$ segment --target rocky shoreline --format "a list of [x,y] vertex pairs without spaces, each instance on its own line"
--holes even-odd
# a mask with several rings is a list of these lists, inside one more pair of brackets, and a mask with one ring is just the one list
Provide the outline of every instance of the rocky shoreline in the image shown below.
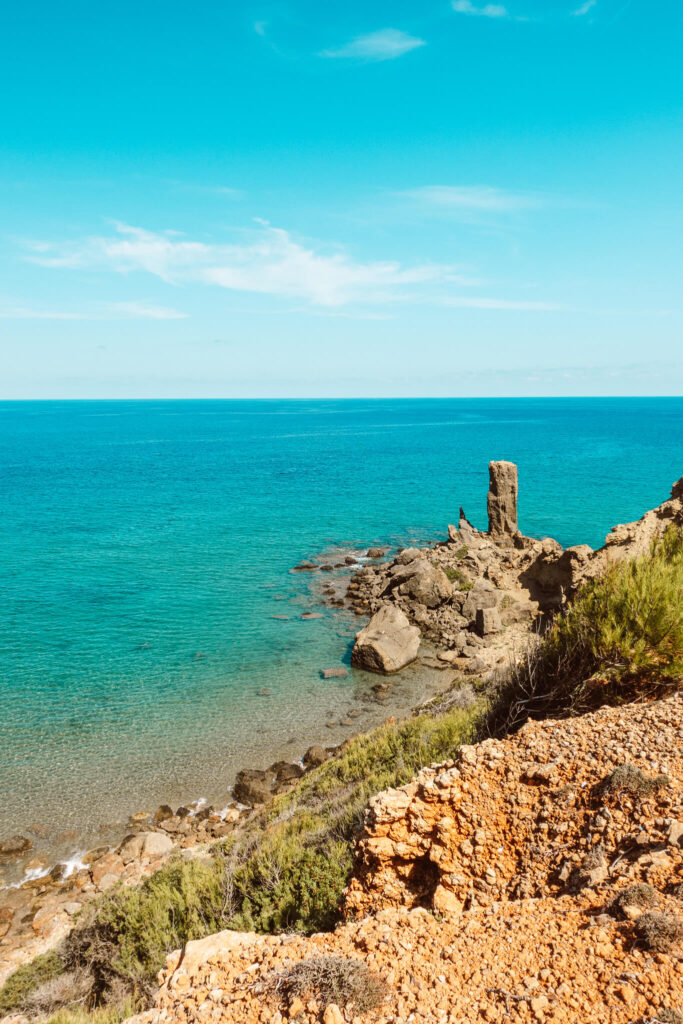
[[[524,537],[517,529],[517,469],[512,463],[492,462],[488,497],[489,531],[476,531],[461,509],[458,525],[448,527],[448,538],[425,548],[400,549],[390,561],[387,548],[368,548],[365,565],[348,556],[342,563],[301,563],[291,571],[310,573],[324,602],[370,619],[355,637],[352,666],[379,674],[372,696],[381,705],[388,700],[398,674],[414,664],[438,673],[442,680],[440,690],[454,689],[470,680],[485,680],[525,654],[543,618],[562,607],[582,583],[603,571],[611,561],[641,553],[669,523],[683,524],[683,480],[674,485],[670,499],[635,523],[613,528],[604,547],[596,552],[584,545],[564,550],[554,540]],[[274,796],[293,787],[302,776],[341,749],[337,745],[309,747],[300,761],[277,761],[265,769],[243,769],[236,777],[232,801],[219,808],[199,801],[176,808],[162,804],[155,813],[134,812],[122,842],[95,847],[68,864],[50,865],[39,858],[27,861],[32,842],[27,836],[16,836],[0,843],[0,862],[23,858],[27,879],[0,892],[0,983],[18,965],[55,945],[69,931],[75,914],[90,900],[120,882],[134,882],[156,871],[172,854],[201,858],[210,844],[228,836],[239,823]],[[333,677],[348,670],[341,664],[320,671]]]

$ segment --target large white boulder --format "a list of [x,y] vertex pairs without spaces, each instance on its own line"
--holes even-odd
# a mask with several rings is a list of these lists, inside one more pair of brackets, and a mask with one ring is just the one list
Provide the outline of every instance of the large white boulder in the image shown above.
[[375,613],[366,627],[357,634],[352,654],[352,666],[379,673],[388,674],[396,672],[416,659],[420,642],[420,631],[418,627],[411,625],[405,614],[394,604],[385,604]]

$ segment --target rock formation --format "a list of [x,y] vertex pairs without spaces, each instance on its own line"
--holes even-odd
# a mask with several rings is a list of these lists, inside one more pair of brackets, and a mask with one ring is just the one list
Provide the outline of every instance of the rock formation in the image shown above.
[[506,461],[491,461],[489,465],[489,489],[487,497],[489,532],[492,536],[513,535],[518,532],[517,518],[518,478],[517,467],[514,463]]
[[[430,906],[438,912],[460,913],[463,909],[523,897],[544,897],[568,891],[590,848],[598,844],[608,863],[619,860],[610,874],[610,880],[646,881],[665,891],[669,881],[683,873],[683,849],[674,822],[683,821],[683,747],[679,739],[683,721],[683,694],[652,705],[608,708],[572,720],[528,722],[514,737],[461,747],[452,763],[424,768],[408,786],[377,795],[366,813],[365,833],[358,846],[357,866],[346,899],[346,911],[359,915],[390,906]],[[629,764],[653,778],[664,774],[669,781],[644,799],[625,788],[614,798],[606,797],[604,786],[612,771]]]
[[373,616],[367,626],[357,634],[352,654],[352,666],[386,674],[397,672],[417,658],[420,641],[420,630],[416,626],[412,626],[404,613],[395,605],[383,604]]
[[[152,1008],[128,1024],[203,1024],[212,1020],[241,1024],[398,1024],[510,1024],[641,1024],[678,1019],[665,1011],[680,1007],[682,942],[675,938],[668,950],[651,949],[642,941],[647,905],[675,922],[681,910],[676,888],[683,869],[683,753],[678,739],[683,721],[683,698],[677,696],[655,704],[608,709],[566,722],[531,722],[512,739],[462,747],[455,762],[424,770],[409,786],[381,794],[372,801],[346,906],[348,914],[360,914],[328,934],[268,936],[225,932],[191,943],[167,957]],[[384,981],[385,997],[368,1013],[312,990],[292,997],[281,983],[294,965],[312,965],[324,957],[364,964]],[[605,780],[628,761],[650,778],[665,770],[670,781],[645,798],[605,789]]]

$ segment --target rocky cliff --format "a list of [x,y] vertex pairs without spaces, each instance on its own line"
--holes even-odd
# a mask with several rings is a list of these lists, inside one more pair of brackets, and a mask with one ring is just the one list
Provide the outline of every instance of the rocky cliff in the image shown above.
[[[602,710],[574,721],[529,723],[515,738],[462,748],[454,762],[427,769],[406,787],[381,794],[372,801],[358,850],[357,869],[347,895],[347,913],[361,917],[325,935],[265,937],[220,933],[169,956],[154,1006],[136,1024],[196,1024],[216,1020],[245,1024],[343,1024],[469,1024],[537,1021],[558,1024],[628,1024],[678,1020],[673,1011],[683,1002],[683,700],[677,696],[651,705]],[[362,993],[357,987],[346,1002],[344,983],[351,970],[367,970],[366,984],[374,978],[374,1008],[359,1010]],[[292,979],[309,978],[309,989],[293,990]],[[334,971],[338,987],[331,996],[329,978]]]

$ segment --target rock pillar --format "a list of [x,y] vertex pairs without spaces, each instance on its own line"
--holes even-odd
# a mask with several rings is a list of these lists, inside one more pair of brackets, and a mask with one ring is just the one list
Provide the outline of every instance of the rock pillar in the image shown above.
[[489,463],[490,480],[487,501],[489,528],[489,533],[493,535],[507,534],[512,535],[518,532],[517,517],[518,473],[516,464],[505,461],[493,461]]

